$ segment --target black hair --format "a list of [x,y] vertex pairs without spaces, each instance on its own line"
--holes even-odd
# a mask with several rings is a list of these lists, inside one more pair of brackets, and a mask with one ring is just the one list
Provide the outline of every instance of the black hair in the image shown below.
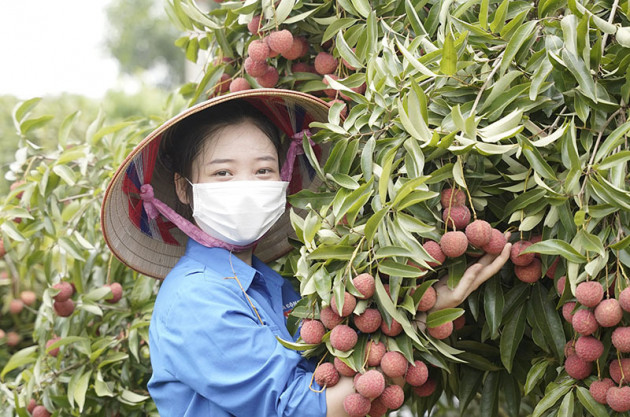
[[[244,100],[232,100],[198,112],[184,119],[168,129],[162,134],[157,163],[160,170],[170,178],[173,187],[172,191],[176,196],[174,178],[176,173],[192,182],[193,161],[200,155],[207,140],[215,136],[225,127],[246,122],[250,122],[260,129],[271,141],[276,149],[280,163],[284,153],[282,147],[281,134],[278,128],[265,116],[252,105]],[[189,204],[184,204],[176,197],[175,212],[192,221],[192,209]],[[188,201],[192,201],[192,186],[186,182],[186,193]]]

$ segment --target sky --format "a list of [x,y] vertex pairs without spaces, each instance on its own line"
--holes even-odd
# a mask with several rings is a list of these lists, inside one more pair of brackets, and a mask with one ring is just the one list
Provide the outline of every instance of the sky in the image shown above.
[[109,88],[122,88],[117,61],[109,56],[103,43],[106,26],[105,8],[111,0],[0,0],[0,95],[8,94],[23,99],[59,94],[63,92],[79,94],[94,98],[102,97]]

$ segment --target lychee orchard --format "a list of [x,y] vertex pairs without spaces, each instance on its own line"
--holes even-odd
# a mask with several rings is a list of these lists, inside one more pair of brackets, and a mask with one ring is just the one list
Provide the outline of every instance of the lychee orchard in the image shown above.
[[[201,66],[199,77],[175,92],[189,104],[243,89],[282,88],[314,94],[329,104],[328,122],[312,124],[301,157],[312,169],[301,174],[319,178],[320,188],[289,195],[293,251],[272,264],[302,295],[286,322],[295,339],[278,342],[317,363],[310,388],[320,394],[344,378],[353,378],[354,391],[342,401],[349,416],[384,416],[400,408],[415,416],[464,414],[484,416],[624,416],[630,409],[630,190],[628,135],[630,131],[630,3],[626,0],[610,2],[570,1],[312,0],[196,2],[192,0],[168,0],[166,9],[182,36],[176,41],[186,58]],[[22,146],[4,175],[14,183],[0,210],[2,307],[0,322],[0,415],[158,415],[145,387],[151,374],[147,330],[159,282],[128,270],[107,251],[97,222],[104,189],[113,169],[145,134],[181,110],[170,100],[163,115],[109,126],[100,118],[78,136],[72,128],[77,115],[69,115],[60,126],[55,150],[38,147],[37,129],[51,121],[35,112],[38,99],[19,104],[13,115]],[[509,258],[496,274],[462,297],[460,305],[443,307],[445,294],[460,289],[465,277],[507,250],[511,244]]]

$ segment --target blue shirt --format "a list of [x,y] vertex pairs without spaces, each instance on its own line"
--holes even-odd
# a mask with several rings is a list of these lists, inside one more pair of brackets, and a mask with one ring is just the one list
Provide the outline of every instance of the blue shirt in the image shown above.
[[[326,415],[325,392],[317,393],[310,389],[313,365],[297,352],[287,349],[278,342],[276,336],[286,340],[294,340],[287,330],[283,306],[291,306],[300,298],[287,281],[255,257],[251,267],[224,249],[205,247],[189,238],[186,252],[162,283],[155,304],[150,326],[150,348],[153,373],[147,387],[162,417],[286,416],[321,417]],[[264,323],[262,324],[240,287],[233,275],[236,275]],[[319,390],[317,384],[313,382],[312,389]]]

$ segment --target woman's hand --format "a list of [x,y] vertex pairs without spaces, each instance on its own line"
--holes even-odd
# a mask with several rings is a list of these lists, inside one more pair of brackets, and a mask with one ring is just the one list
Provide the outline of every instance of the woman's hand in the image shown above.
[[[484,254],[477,262],[468,267],[458,284],[455,288],[449,290],[447,282],[449,278],[446,276],[440,279],[435,285],[435,289],[437,293],[437,301],[431,311],[441,310],[442,309],[456,307],[462,303],[467,297],[483,283],[498,272],[508,259],[510,255],[511,243],[507,243],[499,255]],[[506,233],[506,238],[509,239],[509,233]]]

